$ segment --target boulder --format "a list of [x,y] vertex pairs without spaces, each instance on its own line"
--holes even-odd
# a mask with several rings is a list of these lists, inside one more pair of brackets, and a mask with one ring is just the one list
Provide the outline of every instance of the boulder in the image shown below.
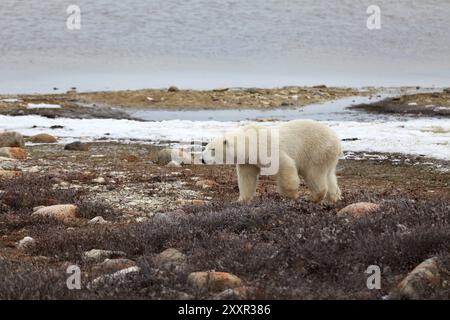
[[174,86],[170,86],[168,89],[168,92],[178,92],[180,91],[178,87]]
[[157,155],[157,163],[160,165],[166,165],[171,163],[171,162],[179,164],[189,164],[192,162],[190,154],[182,150],[176,149],[165,148],[165,149],[160,150]]
[[186,255],[182,253],[176,249],[172,248],[168,248],[170,249],[167,249],[155,256],[154,261],[160,268],[169,269],[169,270],[175,268],[183,266],[186,263],[187,259]]
[[1,132],[0,135],[0,147],[24,147],[25,143],[23,136],[20,133],[16,132]]
[[64,149],[66,150],[75,151],[89,151],[90,147],[90,144],[77,141],[77,142],[70,143],[66,145],[65,145]]
[[337,215],[340,216],[348,216],[356,218],[366,216],[379,210],[381,205],[377,204],[368,202],[361,202],[357,203],[351,204],[338,211]]
[[6,170],[0,169],[0,179],[3,178],[8,178],[8,179],[17,177],[21,175],[22,174],[21,171],[10,170]]
[[49,134],[43,133],[35,135],[31,137],[30,137],[29,141],[33,143],[55,143],[57,142],[57,138]]
[[83,259],[86,261],[95,261],[99,262],[100,261],[104,261],[105,259],[120,258],[127,256],[124,252],[120,251],[105,250],[97,249],[92,249],[92,250],[84,252],[83,255]]
[[236,276],[232,274],[224,272],[194,272],[188,275],[188,284],[194,288],[204,291],[208,291],[219,292],[223,291],[227,289],[232,289],[243,286],[242,280]]
[[28,155],[25,149],[17,147],[1,147],[0,150],[0,157],[5,157],[14,159],[18,159],[22,160],[26,159]]
[[433,291],[439,290],[441,283],[440,269],[437,258],[431,258],[426,260],[414,268],[398,285],[388,296],[389,299],[421,299],[432,298]]
[[55,205],[43,207],[39,207],[33,212],[32,216],[37,216],[51,218],[61,221],[65,223],[72,222],[77,219],[76,214],[77,210],[77,206],[70,204],[64,204],[60,205]]

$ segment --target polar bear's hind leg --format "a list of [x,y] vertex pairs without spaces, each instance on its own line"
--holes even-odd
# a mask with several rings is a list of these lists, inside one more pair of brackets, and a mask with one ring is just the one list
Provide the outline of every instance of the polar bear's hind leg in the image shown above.
[[279,170],[277,176],[277,180],[278,192],[282,195],[288,198],[293,199],[297,198],[300,181],[297,168],[294,162],[291,158],[282,156],[280,159]]

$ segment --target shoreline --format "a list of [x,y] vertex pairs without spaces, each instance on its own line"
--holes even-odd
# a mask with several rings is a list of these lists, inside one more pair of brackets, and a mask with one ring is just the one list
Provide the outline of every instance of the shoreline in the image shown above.
[[[281,108],[292,108],[330,101],[353,96],[365,96],[375,94],[377,89],[373,88],[361,89],[328,87],[324,86],[304,87],[288,87],[267,89],[255,88],[226,88],[210,90],[181,90],[175,87],[171,87],[167,89],[154,89],[94,92],[78,92],[74,90],[61,94],[0,95],[0,114],[9,115],[28,115],[32,114],[50,117],[85,118],[99,118],[128,119],[132,118],[123,110],[134,110],[138,111],[147,110],[192,111],[207,110],[245,110],[252,109],[269,110]],[[37,107],[31,109],[27,106],[31,104]]]

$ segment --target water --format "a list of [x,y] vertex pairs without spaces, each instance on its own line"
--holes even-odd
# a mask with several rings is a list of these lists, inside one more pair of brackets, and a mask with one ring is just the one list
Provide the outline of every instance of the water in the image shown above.
[[318,121],[357,121],[361,122],[378,121],[382,120],[387,121],[400,120],[405,118],[400,116],[361,112],[357,110],[348,109],[349,106],[360,104],[374,103],[390,97],[398,96],[404,94],[410,94],[436,91],[429,88],[414,89],[412,88],[399,90],[395,88],[380,90],[380,94],[375,97],[371,96],[358,96],[343,98],[322,103],[318,103],[296,108],[260,109],[242,109],[238,110],[234,109],[216,110],[154,110],[142,109],[132,110],[128,109],[124,111],[129,113],[132,118],[147,121],[185,120],[196,121],[260,121],[264,122],[285,121],[297,119],[310,119]]
[[[395,85],[450,86],[450,2],[446,0],[415,1],[411,0],[376,0],[381,9],[381,30],[371,31],[366,28],[366,8],[375,1],[331,0],[318,1],[258,0],[239,1],[235,0],[120,0],[60,0],[0,0],[0,93],[47,92],[57,86],[59,92],[74,87],[83,90],[129,89],[175,85],[186,88],[207,88],[229,86],[256,86],[307,85],[316,84],[360,86],[369,85]],[[82,13],[81,30],[69,31],[66,27],[66,7],[71,4],[79,5]]]

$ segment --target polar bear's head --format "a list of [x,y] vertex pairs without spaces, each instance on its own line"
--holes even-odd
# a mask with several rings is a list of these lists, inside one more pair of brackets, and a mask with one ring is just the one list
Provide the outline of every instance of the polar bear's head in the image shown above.
[[207,164],[248,164],[261,165],[261,163],[267,163],[266,158],[271,154],[275,154],[270,148],[276,145],[271,143],[272,139],[271,135],[272,131],[259,125],[253,124],[244,127],[234,132],[225,134],[212,140],[206,147],[202,155],[203,162]]
[[211,142],[207,144],[202,155],[203,162],[207,164],[236,164],[238,159],[237,154],[238,151],[237,144],[239,132],[225,134],[212,140]]

